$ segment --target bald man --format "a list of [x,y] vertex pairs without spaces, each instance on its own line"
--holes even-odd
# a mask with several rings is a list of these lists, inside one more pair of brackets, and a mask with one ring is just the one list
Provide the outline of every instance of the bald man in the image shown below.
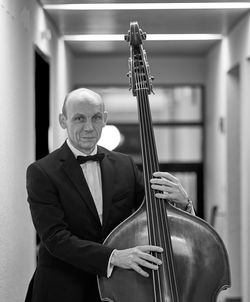
[[[133,161],[129,156],[119,153],[109,151],[97,144],[107,120],[107,113],[101,97],[93,91],[83,88],[71,92],[66,96],[59,119],[60,126],[67,131],[68,138],[61,147],[42,159],[30,165],[27,170],[27,184],[28,200],[34,225],[41,240],[39,249],[37,266],[25,301],[38,302],[100,302],[96,279],[96,274],[110,277],[114,266],[133,270],[145,277],[149,276],[144,268],[155,270],[161,265],[160,260],[150,255],[151,251],[162,252],[162,248],[155,246],[140,246],[124,250],[114,250],[101,244],[107,235],[121,222],[127,218],[141,203],[144,196],[144,189],[142,177]],[[157,197],[168,198],[167,187],[171,193],[172,199],[178,207],[192,211],[187,194],[177,179],[168,173],[157,172],[152,180],[152,188],[158,190]]]

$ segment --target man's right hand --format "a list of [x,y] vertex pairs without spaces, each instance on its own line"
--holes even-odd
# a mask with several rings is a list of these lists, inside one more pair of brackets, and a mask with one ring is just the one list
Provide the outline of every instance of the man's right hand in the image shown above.
[[161,260],[151,255],[150,252],[158,252],[160,253],[164,251],[161,247],[149,245],[145,245],[143,246],[139,246],[132,248],[121,250],[115,250],[112,256],[111,261],[111,265],[112,265],[125,269],[132,269],[134,270],[141,275],[148,278],[149,274],[147,272],[142,269],[142,267],[148,268],[153,270],[157,270],[162,263]]

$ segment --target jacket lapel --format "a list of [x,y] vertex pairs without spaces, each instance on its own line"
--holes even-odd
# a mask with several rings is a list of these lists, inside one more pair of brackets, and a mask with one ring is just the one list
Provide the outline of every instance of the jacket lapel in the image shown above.
[[100,223],[99,217],[93,199],[86,181],[81,168],[77,161],[76,160],[73,154],[67,145],[66,141],[61,148],[60,151],[60,159],[62,162],[62,168],[64,172],[68,177],[77,190],[80,194],[83,200],[87,205],[90,211],[93,215],[97,223],[101,224]]
[[111,204],[113,194],[114,182],[115,172],[114,167],[114,163],[115,159],[113,158],[111,153],[106,151],[107,150],[99,146],[98,147],[98,153],[105,153],[105,156],[101,163],[102,184],[103,200],[103,229],[104,229],[107,223],[109,211]]

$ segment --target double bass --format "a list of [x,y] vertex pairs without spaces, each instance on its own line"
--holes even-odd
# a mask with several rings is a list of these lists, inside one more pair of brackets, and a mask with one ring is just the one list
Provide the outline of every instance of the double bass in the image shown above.
[[131,22],[128,34],[125,38],[130,44],[129,70],[130,84],[133,94],[137,98],[144,181],[145,185],[145,197],[141,207],[114,229],[105,240],[103,244],[116,249],[125,249],[142,245],[154,245],[163,247],[163,253],[152,253],[162,261],[162,265],[155,271],[147,270],[150,275],[147,279],[134,271],[115,267],[110,278],[98,277],[98,284],[100,296],[103,301],[122,302],[215,302],[220,291],[230,286],[230,272],[227,252],[222,240],[214,229],[202,219],[178,209],[165,200],[156,200],[155,193],[151,188],[150,183],[153,172],[159,171],[157,153],[153,130],[148,96],[152,91],[152,79],[148,62],[142,41],[146,39],[146,34],[140,29],[137,22]]

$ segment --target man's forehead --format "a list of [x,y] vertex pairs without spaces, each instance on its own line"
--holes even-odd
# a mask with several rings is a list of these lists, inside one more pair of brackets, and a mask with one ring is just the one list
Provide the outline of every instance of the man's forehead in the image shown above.
[[76,96],[73,96],[68,99],[68,105],[71,106],[84,106],[89,107],[94,106],[92,107],[101,106],[103,105],[103,103],[100,97],[98,97],[87,95],[80,95]]
[[101,100],[95,98],[89,97],[84,96],[84,97],[73,98],[69,99],[68,104],[68,111],[70,111],[73,113],[80,113],[84,114],[85,113],[89,113],[102,112],[103,110],[103,104]]

